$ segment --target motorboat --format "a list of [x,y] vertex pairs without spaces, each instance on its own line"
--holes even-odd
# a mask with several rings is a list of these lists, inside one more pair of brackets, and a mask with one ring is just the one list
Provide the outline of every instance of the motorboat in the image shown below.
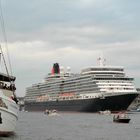
[[113,122],[122,123],[129,123],[131,119],[129,118],[127,114],[123,113],[120,113],[113,116]]
[[59,115],[57,111],[58,110],[53,109],[55,110],[50,110],[46,109],[44,112],[44,114],[48,115],[49,116],[58,116]]

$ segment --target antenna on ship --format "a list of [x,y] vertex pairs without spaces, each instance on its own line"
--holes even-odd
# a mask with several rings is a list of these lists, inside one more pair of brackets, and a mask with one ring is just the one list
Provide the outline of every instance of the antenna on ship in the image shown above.
[[103,66],[102,62],[102,58],[100,56],[97,60],[99,64],[99,66]]
[[101,57],[100,57],[96,60],[99,62],[99,66],[105,66],[106,64],[106,59]]
[[106,64],[106,59],[104,57],[103,62],[103,66],[107,65]]

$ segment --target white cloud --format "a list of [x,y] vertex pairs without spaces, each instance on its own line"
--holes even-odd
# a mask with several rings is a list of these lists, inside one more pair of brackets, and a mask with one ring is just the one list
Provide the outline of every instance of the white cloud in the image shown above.
[[78,0],[79,5],[82,7],[89,7],[96,2],[98,1],[95,0]]
[[10,56],[11,56],[14,74],[17,76],[17,89],[18,95],[25,95],[25,88],[36,82],[40,82],[43,77],[51,70],[52,63],[57,62],[64,66],[70,66],[73,72],[79,72],[83,66],[97,65],[97,58],[102,54],[107,60],[107,65],[120,65],[125,67],[130,74],[134,75],[138,84],[140,84],[140,77],[139,72],[140,66],[139,61],[140,43],[139,38],[140,34],[138,29],[139,23],[139,10],[138,3],[130,2],[123,2],[120,0],[115,1],[107,0],[83,0],[63,1],[54,0],[50,1],[42,0],[42,2],[32,0],[28,3],[24,1],[20,2],[16,0],[6,4],[4,0],[4,3],[8,10],[6,19],[7,19],[8,35]]
[[[86,48],[82,49],[78,42],[71,45],[67,44],[67,46],[63,46],[60,42],[58,49],[57,47],[53,48],[50,48],[53,46],[53,42],[48,43],[46,40],[46,42],[42,41],[33,41],[31,42],[17,42],[10,44],[9,43],[10,53],[12,57],[13,67],[14,72],[17,77],[17,84],[20,89],[16,91],[22,91],[21,95],[25,95],[25,88],[30,85],[37,82],[40,82],[46,74],[50,72],[53,63],[57,62],[66,67],[66,66],[70,66],[73,72],[80,72],[80,70],[84,67],[86,67],[92,65],[97,65],[97,59],[102,53],[107,60],[107,65],[115,65],[124,66],[124,67],[128,73],[128,75],[135,76],[138,82],[140,78],[139,71],[140,64],[139,66],[139,56],[140,48],[139,46],[140,42],[125,42],[102,44],[93,44],[93,48],[87,49]],[[137,69],[134,67],[138,67]],[[67,35],[66,33],[65,36]],[[62,45],[61,47],[59,46]]]
[[102,8],[102,10],[105,8],[107,8],[105,7],[111,4],[113,4],[111,0],[77,0],[75,1],[79,4],[77,5],[81,7],[79,8]]

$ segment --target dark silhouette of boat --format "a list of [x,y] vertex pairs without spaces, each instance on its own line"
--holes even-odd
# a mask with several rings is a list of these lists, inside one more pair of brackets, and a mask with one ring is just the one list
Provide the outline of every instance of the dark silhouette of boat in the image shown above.
[[113,122],[120,123],[129,123],[131,119],[129,118],[127,114],[124,113],[120,113],[113,116]]

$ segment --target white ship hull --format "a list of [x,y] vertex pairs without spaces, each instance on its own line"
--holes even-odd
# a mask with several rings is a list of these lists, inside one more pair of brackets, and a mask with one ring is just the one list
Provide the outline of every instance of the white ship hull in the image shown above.
[[14,101],[8,97],[4,96],[0,96],[0,100],[5,104],[1,106],[0,109],[0,135],[9,135],[14,133],[16,126],[16,125],[18,118],[18,105],[14,102],[16,101]]

